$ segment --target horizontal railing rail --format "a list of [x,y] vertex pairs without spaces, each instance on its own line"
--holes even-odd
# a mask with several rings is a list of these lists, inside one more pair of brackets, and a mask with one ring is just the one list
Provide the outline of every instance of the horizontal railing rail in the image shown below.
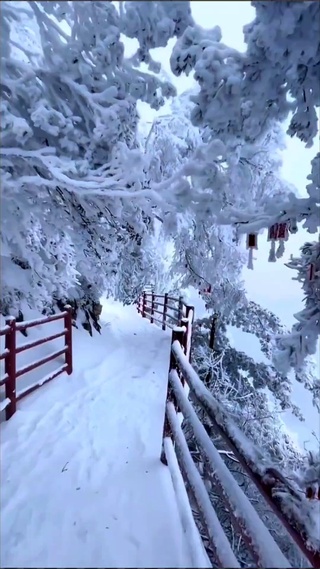
[[[5,360],[4,365],[4,374],[0,380],[0,386],[5,386],[5,399],[1,403],[1,411],[5,410],[6,420],[10,419],[16,411],[16,405],[19,400],[53,379],[64,372],[70,375],[73,369],[72,356],[72,315],[70,307],[66,307],[65,311],[48,317],[22,322],[17,322],[15,318],[11,317],[6,319],[5,326],[0,329],[0,336],[5,336],[5,348],[0,355],[0,360]],[[64,347],[51,353],[47,356],[32,362],[17,370],[17,355],[21,353],[62,337],[64,337]],[[36,340],[17,345],[17,333],[25,331],[36,326],[54,322],[59,320],[63,320],[64,326],[62,331]],[[53,371],[27,387],[17,392],[17,379],[26,374],[54,360],[64,354],[65,359],[65,363]]]

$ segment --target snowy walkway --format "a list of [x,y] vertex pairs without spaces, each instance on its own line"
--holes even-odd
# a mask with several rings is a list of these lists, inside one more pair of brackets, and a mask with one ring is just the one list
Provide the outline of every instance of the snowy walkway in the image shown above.
[[75,371],[71,377],[62,376],[22,401],[15,416],[1,427],[1,567],[192,567],[191,556],[181,523],[169,471],[159,460],[169,357],[170,336],[143,320],[131,309],[124,309],[122,318],[116,311],[111,316],[111,326],[103,328],[103,334],[91,339],[81,330],[74,333]]

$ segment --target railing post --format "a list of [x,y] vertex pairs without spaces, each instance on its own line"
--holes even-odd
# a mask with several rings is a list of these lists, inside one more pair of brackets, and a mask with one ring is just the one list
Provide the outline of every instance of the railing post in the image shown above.
[[168,298],[168,293],[165,293],[164,296],[163,316],[162,330],[166,330],[166,318],[167,314]]
[[189,341],[188,343],[189,337],[189,328],[190,324],[188,318],[182,318],[181,322],[181,326],[185,328],[185,331],[183,335],[183,341],[182,346],[184,350],[185,355],[188,356],[188,347]]
[[142,316],[143,308],[143,294],[140,294],[138,302],[138,310],[139,314],[141,314]]
[[8,318],[5,325],[10,326],[10,331],[6,334],[5,341],[5,348],[8,352],[5,359],[5,372],[8,376],[7,380],[5,384],[5,396],[10,399],[10,404],[6,408],[6,420],[9,420],[16,411],[16,322],[15,318]]
[[172,330],[171,348],[170,353],[169,372],[173,369],[178,369],[178,365],[172,350],[172,346],[173,344],[176,340],[180,343],[183,348],[184,344],[184,331],[180,329],[179,330],[175,329]]
[[151,315],[150,322],[153,323],[154,321],[153,317],[154,313],[155,305],[154,307],[155,301],[155,296],[153,291],[152,293],[151,310]]
[[186,318],[190,319],[189,318],[189,315],[192,310],[193,312],[193,314],[191,324],[193,324],[194,318],[194,307],[190,305],[186,305]]
[[[183,348],[184,346],[184,331],[180,329],[173,329],[172,334],[171,346],[169,366],[169,374],[171,370],[176,370],[181,382],[182,386],[186,384],[183,376],[176,361],[175,357],[173,353],[172,348],[173,343],[177,340]],[[179,411],[177,403],[172,389],[170,386],[170,382],[168,382],[168,387],[167,400],[172,401],[174,404],[177,411]]]
[[[186,317],[188,320],[188,341],[189,339],[188,354],[189,362],[191,362],[191,355],[192,335],[192,331],[194,319],[194,306],[188,305],[186,305]],[[189,316],[189,314],[190,316],[190,312],[192,312],[192,316],[191,321]]]
[[142,317],[145,318],[146,316],[146,302],[147,304],[146,296],[146,292],[143,292],[142,309]]
[[71,376],[73,369],[73,358],[72,335],[72,311],[71,306],[68,305],[65,307],[66,313],[64,317],[65,335],[65,345],[66,349],[65,356],[65,362],[67,366],[66,373]]
[[181,296],[179,296],[178,303],[178,318],[179,326],[181,325],[181,321],[183,317],[183,297]]
[[[183,376],[179,373],[179,368],[172,350],[172,345],[177,339],[183,347],[183,338],[184,334],[183,330],[172,329],[172,334],[170,354],[169,369],[169,374],[172,369],[176,369],[179,376],[183,386],[184,384],[184,380]],[[163,440],[167,437],[172,437],[171,428],[165,411],[164,424],[163,429],[162,446],[160,459],[163,464],[167,465],[165,454]],[[178,406],[176,400],[173,390],[168,379],[168,386],[166,404],[168,401],[173,402],[177,412],[179,412]]]

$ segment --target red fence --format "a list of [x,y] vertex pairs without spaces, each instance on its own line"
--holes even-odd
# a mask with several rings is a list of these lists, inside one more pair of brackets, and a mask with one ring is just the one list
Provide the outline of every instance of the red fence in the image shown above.
[[182,318],[188,318],[191,310],[193,313],[193,306],[187,305],[184,301],[182,295],[178,298],[172,297],[167,294],[161,295],[157,295],[152,292],[145,292],[138,298],[137,309],[143,318],[148,318],[151,323],[159,323],[165,331],[167,327],[171,329],[175,326],[180,325]]
[[[2,403],[1,410],[5,409],[7,421],[16,411],[16,403],[21,399],[45,383],[55,378],[65,371],[69,376],[72,372],[72,319],[71,310],[67,309],[66,311],[46,318],[25,322],[16,322],[15,318],[7,318],[5,327],[0,329],[0,336],[5,336],[5,349],[0,355],[0,360],[5,360],[5,374],[0,380],[0,386],[5,385],[5,399]],[[17,369],[17,355],[25,351],[46,343],[64,336],[65,342],[64,347],[43,358],[33,362],[20,369]],[[50,373],[27,388],[17,393],[17,379],[64,354],[65,356],[65,363],[54,371]],[[63,320],[64,326],[62,331],[47,337],[25,343],[21,345],[17,345],[17,333],[24,331],[36,326],[53,322]]]
[[[182,316],[179,327],[173,328],[169,372],[168,391],[163,434],[163,447],[161,459],[165,464],[178,463],[181,476],[185,485],[195,502],[212,552],[212,561],[222,567],[239,567],[240,564],[217,516],[202,478],[193,460],[181,425],[182,417],[186,418],[191,428],[201,456],[208,466],[213,484],[228,512],[233,526],[241,537],[257,567],[291,567],[289,563],[255,509],[236,481],[207,432],[188,397],[189,389],[192,393],[192,400],[197,402],[209,419],[215,432],[231,454],[235,457],[262,497],[272,510],[301,553],[315,569],[320,567],[320,552],[311,548],[308,538],[308,531],[305,525],[305,514],[298,508],[288,508],[285,500],[281,500],[275,491],[282,475],[272,468],[259,471],[252,455],[250,443],[233,422],[228,413],[204,385],[190,363],[190,347],[192,331],[193,307],[188,307],[189,318],[185,318],[186,309],[182,308]],[[139,300],[139,312],[153,321],[150,307],[145,294]],[[155,299],[164,298],[163,307],[167,304],[166,296],[152,295],[151,308]],[[157,321],[163,326],[164,315],[162,320]],[[173,299],[177,304],[182,299]],[[297,501],[302,500],[302,496],[297,496]],[[251,450],[247,453],[246,448]]]

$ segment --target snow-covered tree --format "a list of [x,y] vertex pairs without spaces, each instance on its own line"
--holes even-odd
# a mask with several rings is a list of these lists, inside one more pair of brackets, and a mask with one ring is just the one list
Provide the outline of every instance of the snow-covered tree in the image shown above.
[[[275,199],[279,194],[288,193],[291,187],[282,180],[280,175],[281,159],[279,151],[283,146],[283,130],[276,125],[258,144],[246,144],[241,147],[240,158],[235,160],[233,154],[223,150],[223,155],[219,155],[221,144],[210,146],[212,153],[207,152],[210,136],[210,128],[197,129],[196,135],[197,144],[192,155],[192,145],[188,145],[188,152],[184,154],[185,147],[179,144],[179,134],[167,119],[164,124],[168,128],[163,128],[163,122],[159,118],[160,130],[151,145],[162,159],[165,151],[167,159],[162,161],[175,173],[179,168],[185,175],[190,174],[189,178],[192,189],[191,194],[186,186],[177,184],[173,198],[180,214],[173,215],[169,211],[163,218],[163,228],[173,239],[174,247],[173,272],[181,274],[182,287],[190,285],[198,287],[200,294],[204,296],[207,306],[220,313],[230,309],[244,297],[244,289],[241,280],[241,271],[246,258],[241,247],[241,235],[235,227],[222,226],[216,219],[217,212],[228,211],[231,205],[243,208],[248,208],[248,194],[252,206],[268,198]],[[184,109],[183,121],[191,103],[185,101],[186,93],[183,102],[184,107],[180,102],[180,113],[173,116],[178,120],[181,115],[181,108]],[[162,172],[163,177],[168,180],[169,172]],[[183,131],[187,136],[190,130],[185,127]],[[190,204],[190,194],[193,201]]]
[[244,285],[241,279],[241,271],[244,259],[234,241],[234,232],[228,228],[222,228],[204,220],[199,222],[195,219],[190,226],[180,231],[174,241],[174,255],[172,265],[172,272],[180,274],[182,288],[193,286],[205,300],[207,309],[211,309],[220,315],[225,315],[234,309],[235,305],[241,301],[245,302],[245,296]]
[[[320,6],[317,1],[304,3],[286,2],[252,2],[257,12],[253,22],[244,27],[244,32],[247,49],[244,54],[221,43],[221,30],[217,27],[210,31],[194,26],[189,26],[174,47],[171,59],[171,69],[177,76],[183,73],[189,74],[192,70],[200,88],[198,93],[192,97],[194,107],[191,116],[193,124],[206,130],[208,138],[206,144],[195,153],[193,164],[185,168],[184,199],[183,205],[197,201],[205,211],[209,208],[217,222],[235,225],[240,233],[250,233],[277,223],[285,222],[296,228],[297,221],[304,221],[304,225],[311,234],[317,232],[320,224],[319,155],[314,158],[307,188],[308,198],[297,198],[293,193],[275,196],[264,195],[264,199],[258,202],[251,202],[251,193],[244,189],[251,207],[243,208],[240,203],[229,200],[230,209],[225,209],[221,215],[221,204],[224,191],[221,178],[221,161],[229,166],[240,163],[248,145],[257,147],[279,123],[291,116],[288,134],[299,138],[307,147],[311,147],[318,131],[316,110],[320,102],[320,55],[319,28]],[[319,318],[309,318],[310,310],[299,315],[299,334],[294,331],[283,350],[282,362],[286,356],[288,365],[300,365],[306,354],[315,351],[316,339],[319,334]],[[187,184],[187,178],[191,175],[198,178],[198,183]],[[217,199],[217,187],[221,203]],[[176,177],[172,184],[177,186]]]
[[140,244],[136,244],[135,248],[131,252],[129,257],[128,254],[119,255],[118,261],[121,277],[114,292],[114,298],[121,301],[125,304],[135,303],[147,285],[151,285],[156,294],[163,294],[169,291],[172,286],[172,278],[169,271],[170,263],[167,253],[166,241],[160,232],[160,235],[151,235],[147,234]]
[[[228,337],[226,324],[236,325],[244,331],[251,333],[261,341],[262,346],[266,346],[266,336],[281,331],[281,326],[273,326],[274,322],[270,322],[269,313],[260,308],[257,315],[257,305],[248,302],[246,306],[238,305],[234,311],[231,319],[216,318],[214,322],[209,318],[198,321],[193,344],[194,353],[193,362],[201,377],[205,378],[205,383],[215,391],[230,392],[233,408],[237,421],[244,421],[244,416],[266,416],[267,421],[270,415],[268,398],[266,394],[267,388],[282,410],[292,409],[297,415],[301,416],[299,409],[292,403],[290,381],[286,376],[282,375],[273,367],[272,363],[256,362],[250,357],[233,347]],[[249,430],[253,428],[251,435],[258,442],[260,429],[264,429],[263,422],[258,426],[252,423],[247,426]],[[215,326],[213,352],[209,341],[212,324]],[[225,395],[227,401],[229,395]]]
[[191,105],[189,92],[187,92],[174,99],[171,105],[170,114],[157,117],[153,122],[145,142],[145,150],[147,154],[151,156],[150,163],[150,175],[152,181],[159,182],[174,175],[192,154],[201,142],[201,135],[199,129],[193,126],[190,120]]
[[[42,310],[56,298],[87,302],[94,299],[106,290],[114,292],[121,280],[118,258],[129,260],[152,226],[153,206],[158,196],[148,188],[148,159],[138,146],[136,134],[139,119],[135,104],[139,99],[157,110],[175,91],[171,84],[160,80],[155,73],[160,67],[150,60],[150,72],[142,72],[138,63],[145,61],[150,48],[166,45],[170,37],[179,36],[191,21],[188,2],[121,3],[120,14],[112,2],[39,2],[19,3],[3,2],[1,13],[1,111],[2,244],[1,252],[5,268],[2,305],[5,312],[16,310],[22,299]],[[138,39],[139,49],[132,59],[125,58],[121,34]],[[20,25],[22,17],[24,30],[40,42],[32,52],[29,44],[24,45],[16,32]],[[84,295],[83,282],[91,283]]]

